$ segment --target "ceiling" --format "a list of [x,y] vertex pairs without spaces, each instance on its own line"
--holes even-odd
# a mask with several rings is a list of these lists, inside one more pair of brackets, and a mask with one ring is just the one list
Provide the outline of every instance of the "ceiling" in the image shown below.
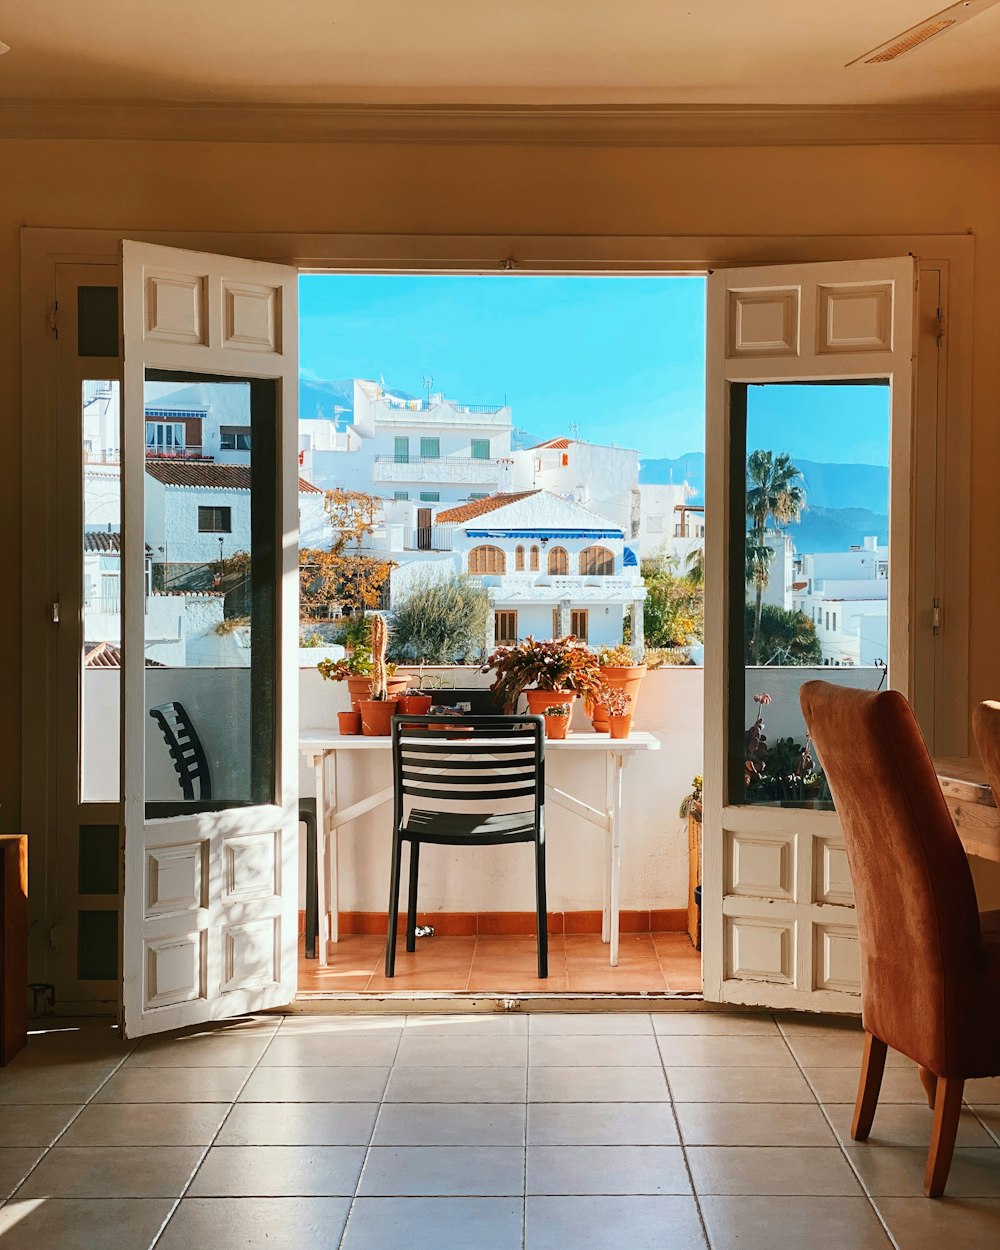
[[946,0],[755,0],[390,0],[173,0],[157,5],[118,0],[82,5],[79,0],[36,0],[0,8],[0,37],[12,50],[0,58],[0,99],[189,102],[262,104],[451,105],[922,106],[983,109],[1000,107],[1000,4],[889,65],[844,67],[845,63],[933,14]]

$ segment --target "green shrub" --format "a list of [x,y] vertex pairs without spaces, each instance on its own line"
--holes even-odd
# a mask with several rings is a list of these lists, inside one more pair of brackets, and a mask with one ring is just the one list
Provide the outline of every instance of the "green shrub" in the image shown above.
[[428,664],[456,663],[469,659],[479,661],[486,652],[491,609],[490,594],[473,580],[461,573],[446,577],[424,576],[415,577],[392,611],[389,654],[398,662],[421,661]]

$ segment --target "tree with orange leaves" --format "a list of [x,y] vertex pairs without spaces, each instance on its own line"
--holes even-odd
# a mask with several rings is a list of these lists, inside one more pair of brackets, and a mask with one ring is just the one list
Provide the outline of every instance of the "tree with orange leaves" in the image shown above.
[[315,548],[300,550],[300,601],[302,613],[311,618],[332,616],[337,606],[348,614],[378,608],[395,562],[362,552],[364,538],[376,529],[382,514],[381,500],[364,492],[336,488],[325,493],[324,512],[333,537],[329,549]]

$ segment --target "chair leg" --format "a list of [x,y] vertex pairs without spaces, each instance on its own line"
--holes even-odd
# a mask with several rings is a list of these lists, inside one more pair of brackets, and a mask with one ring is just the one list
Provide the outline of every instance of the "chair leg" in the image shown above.
[[934,1110],[935,1106],[938,1080],[936,1074],[921,1065],[918,1069],[918,1075],[925,1092],[930,1109]]
[[398,920],[401,862],[401,838],[394,832],[393,841],[390,880],[390,890],[387,923],[385,966],[385,974],[387,978],[393,977],[395,966],[396,934]]
[[867,1140],[872,1126],[877,1105],[887,1054],[887,1044],[866,1031],[859,1087],[852,1126],[851,1135],[854,1140],[863,1141]]
[[538,979],[546,979],[548,974],[547,900],[544,834],[535,841],[536,875],[536,914]]
[[937,1077],[937,1084],[932,1132],[925,1173],[923,1191],[928,1198],[937,1198],[943,1194],[949,1174],[959,1124],[964,1086],[964,1080],[956,1078]]
[[411,841],[409,855],[409,880],[406,937],[406,950],[412,953],[415,949],[418,882],[420,843],[416,841]]

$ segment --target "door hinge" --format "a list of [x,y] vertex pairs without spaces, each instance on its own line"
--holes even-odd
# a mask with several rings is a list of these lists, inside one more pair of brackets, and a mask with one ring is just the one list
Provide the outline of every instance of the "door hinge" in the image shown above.
[[58,625],[60,622],[60,602],[58,598],[51,603],[51,619],[52,623]]
[[937,308],[936,311],[934,332],[938,343],[945,337],[947,328],[946,323],[946,316],[943,308]]
[[48,317],[48,327],[54,338],[58,340],[59,334],[59,305],[58,301],[54,301],[49,308]]
[[935,597],[933,601],[932,612],[932,631],[934,635],[940,634],[942,622],[942,611],[940,599]]

